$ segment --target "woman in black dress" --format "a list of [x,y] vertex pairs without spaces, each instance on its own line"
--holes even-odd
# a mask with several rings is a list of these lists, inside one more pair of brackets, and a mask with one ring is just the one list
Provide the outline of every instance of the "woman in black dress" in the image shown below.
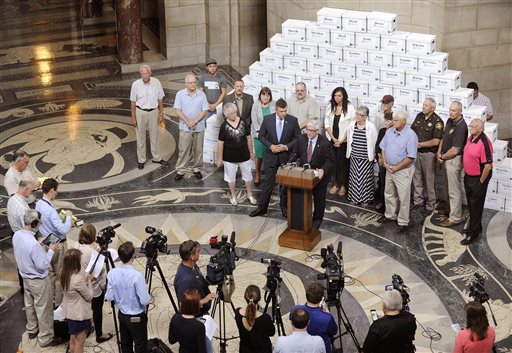
[[272,353],[272,347],[270,339],[275,333],[275,329],[272,320],[268,314],[258,311],[261,298],[260,289],[254,285],[249,285],[246,289],[244,296],[247,303],[245,307],[236,309],[235,314],[235,320],[239,329],[240,339],[240,353]]

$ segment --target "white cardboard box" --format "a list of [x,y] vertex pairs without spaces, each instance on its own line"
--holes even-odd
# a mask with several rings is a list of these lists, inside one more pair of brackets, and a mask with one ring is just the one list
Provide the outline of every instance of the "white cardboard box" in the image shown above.
[[442,74],[431,74],[431,89],[444,92],[451,92],[456,90],[460,87],[461,83],[461,78],[462,72],[454,70],[447,70]]
[[367,17],[369,14],[369,12],[359,11],[353,11],[349,10],[344,13],[342,17],[342,30],[346,31],[357,32],[367,32]]
[[438,105],[435,111],[442,120],[446,127],[446,124],[449,118],[450,114],[448,108],[444,107],[440,107]]
[[331,76],[331,62],[322,60],[308,59],[307,62],[307,72],[315,74],[327,76]]
[[379,99],[375,97],[371,97],[361,96],[362,97],[358,97],[358,103],[359,105],[366,106],[369,110],[370,111],[369,116],[373,116],[379,111],[381,103],[380,104],[380,99]]
[[333,91],[335,88],[344,86],[344,80],[340,78],[336,77],[321,76],[320,79],[320,90],[325,91]]
[[254,81],[256,81],[263,84],[268,84],[272,83],[272,73],[271,69],[263,65],[258,61],[255,62],[249,66],[249,72],[250,78]]
[[367,19],[367,31],[371,33],[386,34],[390,34],[396,31],[397,25],[397,15],[392,13],[388,13],[375,11],[373,11],[368,14]]
[[355,45],[356,48],[363,49],[380,50],[380,34],[364,33],[355,33],[356,42]]
[[491,193],[487,193],[485,200],[484,207],[484,208],[491,209],[499,211],[504,211],[505,205],[505,197],[495,194]]
[[309,92],[310,96],[314,98],[317,103],[320,107],[326,107],[329,102],[331,98],[331,92],[329,92],[321,90],[313,90]]
[[508,200],[512,201],[512,182],[508,181],[501,180],[497,180],[497,186],[498,194],[505,197],[507,201]]
[[412,88],[430,89],[430,75],[415,71],[406,71],[406,86]]
[[289,40],[298,41],[306,41],[306,27],[312,22],[310,21],[293,19],[289,19],[282,23],[282,33],[284,38]]
[[319,52],[318,58],[325,60],[329,60],[331,62],[342,62],[343,60],[343,51],[342,47],[333,46],[329,44],[319,44],[318,48]]
[[414,122],[416,118],[419,113],[422,113],[422,104],[417,104],[415,105],[411,104],[407,106],[407,111],[408,115],[407,116],[407,123],[408,125],[412,125]]
[[418,69],[418,56],[416,55],[404,54],[398,53],[394,53],[393,56],[393,67],[398,68],[404,69],[410,71],[417,71]]
[[292,71],[284,70],[274,70],[276,71],[272,71],[272,83],[281,87],[283,87],[286,89],[290,89],[294,90],[296,82],[296,72]]
[[342,62],[344,63],[332,63],[331,66],[331,76],[336,77],[344,79],[355,79],[356,71],[356,66],[357,65],[348,63]]
[[416,105],[414,104],[418,104],[418,93],[417,89],[412,88],[400,87],[394,87],[393,90],[393,95],[396,101],[407,104],[407,105],[411,104]]
[[384,95],[392,95],[393,93],[393,87],[394,86],[381,83],[380,83],[374,82],[376,83],[370,83],[369,86],[369,97],[373,97],[378,98],[380,101]]
[[388,84],[395,86],[404,86],[405,84],[405,71],[404,69],[394,68],[382,68],[381,71],[381,75],[380,79],[381,83]]
[[[467,109],[463,110],[462,114],[463,114],[465,121],[469,124],[472,120],[476,118],[481,120],[485,122],[486,120],[486,107],[484,106],[476,105],[472,105]],[[446,107],[449,108],[449,106]]]
[[[484,127],[484,131],[487,136],[493,144],[494,147],[494,142],[497,140],[498,124],[499,123],[485,122]],[[470,120],[468,123],[468,127],[470,122]]]
[[306,43],[299,42],[295,42],[294,49],[295,55],[297,56],[304,57],[310,59],[317,59],[318,57],[318,44],[305,42]]
[[462,104],[464,109],[468,109],[471,105],[473,101],[473,89],[464,88],[460,88],[452,92],[446,93],[445,92],[444,99],[444,104],[445,106],[449,106],[453,101],[460,101]]
[[393,54],[389,52],[378,51],[374,50],[368,50],[368,65],[382,67],[392,67],[393,63]]
[[351,48],[355,47],[355,33],[346,31],[336,30],[331,29],[330,35],[331,45],[335,46],[344,47],[351,47]]
[[368,83],[359,81],[351,80],[345,80],[344,82],[345,86],[344,87],[349,95],[350,97],[356,96],[358,97],[363,96],[367,97],[368,95]]
[[407,104],[400,102],[395,101],[393,106],[392,109],[393,112],[400,110],[407,111]]
[[406,53],[406,40],[410,32],[396,31],[390,35],[381,35],[381,50],[383,51],[397,53]]
[[343,50],[343,54],[344,62],[359,65],[367,64],[367,50],[363,49],[344,48]]
[[284,65],[284,70],[303,71],[307,71],[307,60],[308,59],[299,57],[291,56],[285,56],[283,57]]
[[273,101],[276,101],[281,98],[286,99],[286,89],[277,85],[273,84],[268,87],[271,91],[272,93],[272,97]]
[[356,80],[361,80],[369,82],[369,83],[378,82],[380,81],[380,68],[378,67],[363,65],[356,65]]
[[347,10],[332,8],[325,7],[317,11],[317,20],[318,24],[324,27],[332,28],[337,29],[341,29],[342,23],[342,16]]
[[444,105],[444,93],[440,91],[436,91],[428,89],[418,89],[419,95],[419,102],[424,102],[425,98],[433,98],[436,102],[437,107],[443,107]]
[[406,44],[406,54],[423,55],[431,55],[436,49],[436,35],[417,33],[412,33],[407,37]]
[[283,54],[281,53],[277,53],[273,52],[271,48],[267,48],[262,51],[261,51],[259,55],[260,57],[260,63],[265,66],[270,68],[271,69],[283,69]]
[[418,71],[435,74],[441,74],[448,69],[448,60],[449,54],[442,52],[435,52],[428,56],[418,56]]
[[493,161],[495,162],[504,160],[507,156],[508,141],[500,140],[496,140],[492,142],[493,148]]
[[277,33],[277,34],[270,38],[270,48],[271,48],[273,52],[278,53],[285,55],[294,55],[294,41],[285,39],[281,33]]
[[505,159],[499,162],[494,163],[493,168],[493,178],[496,178],[496,180],[508,181],[512,181],[512,158],[505,158]]
[[296,82],[301,82],[305,83],[308,90],[319,90],[320,88],[320,75],[314,73],[298,72],[296,74]]
[[249,75],[245,75],[242,79],[244,82],[244,92],[248,94],[251,94],[252,96],[257,98],[262,87],[261,83],[253,80]]
[[312,22],[306,26],[306,38],[307,42],[311,43],[324,44],[330,44],[330,30],[329,28],[321,27],[316,23]]

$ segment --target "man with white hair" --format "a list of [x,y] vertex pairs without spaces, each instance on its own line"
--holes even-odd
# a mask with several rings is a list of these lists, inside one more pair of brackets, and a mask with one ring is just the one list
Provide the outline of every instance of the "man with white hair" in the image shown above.
[[384,316],[374,321],[370,327],[362,348],[364,353],[379,353],[390,352],[413,353],[415,349],[413,342],[415,336],[416,324],[414,315],[408,312],[402,310],[402,297],[399,291],[393,289],[384,293],[382,297],[382,308]]
[[307,124],[312,120],[318,119],[320,113],[318,105],[312,97],[308,95],[306,84],[302,82],[298,82],[296,85],[295,95],[291,97],[287,100],[288,108],[288,113],[293,116],[297,117],[300,129],[302,130],[306,128]]
[[388,129],[384,137],[379,145],[382,151],[382,155],[383,165],[386,169],[385,196],[386,202],[385,217],[387,221],[397,221],[398,227],[397,233],[403,233],[408,229],[409,219],[410,194],[412,179],[415,170],[414,164],[417,154],[418,139],[416,133],[406,125],[407,117],[407,112],[400,110],[393,113],[393,127]]
[[163,102],[164,92],[160,81],[156,78],[151,77],[151,68],[146,64],[140,66],[140,72],[141,78],[133,82],[130,94],[132,123],[136,130],[137,147],[138,169],[143,169],[146,161],[146,132],[149,131],[149,136],[153,163],[157,163],[165,166],[169,165],[167,161],[162,160],[158,148],[158,134],[159,124],[162,124],[164,116],[163,109]]

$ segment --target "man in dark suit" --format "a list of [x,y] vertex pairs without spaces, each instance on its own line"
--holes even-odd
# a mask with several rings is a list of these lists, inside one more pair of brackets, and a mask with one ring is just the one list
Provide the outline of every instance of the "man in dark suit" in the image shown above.
[[[234,92],[226,96],[223,101],[223,106],[227,103],[232,103],[236,105],[237,109],[237,113],[239,117],[243,120],[250,129],[251,123],[251,115],[252,107],[254,100],[253,96],[248,94],[244,93],[244,83],[241,79],[234,82]],[[227,118],[224,116],[225,120]]]
[[[275,183],[275,176],[277,171],[280,166],[289,162],[291,157],[297,159],[297,156],[293,156],[292,153],[298,138],[301,134],[299,127],[297,118],[287,114],[287,102],[283,99],[279,99],[276,103],[276,113],[266,116],[260,128],[259,137],[260,141],[266,146],[267,152],[264,157],[265,173],[265,178],[262,185],[262,190],[257,209],[248,216],[253,217],[267,213],[268,206]],[[287,217],[287,201],[286,188],[282,188],[280,194],[280,206],[283,217]]]
[[324,137],[319,134],[320,127],[318,120],[311,120],[306,127],[307,133],[301,135],[295,145],[294,152],[299,158],[299,166],[309,165],[309,168],[315,170],[318,177],[321,180],[313,190],[314,207],[312,227],[318,229],[322,222],[324,214],[327,188],[330,178],[330,174],[333,164],[333,155],[332,144]]

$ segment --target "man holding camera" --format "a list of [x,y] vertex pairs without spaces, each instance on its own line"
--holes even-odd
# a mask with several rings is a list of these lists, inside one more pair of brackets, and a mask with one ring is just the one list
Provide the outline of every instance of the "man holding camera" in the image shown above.
[[38,338],[39,347],[55,346],[63,342],[62,340],[54,337],[53,316],[52,284],[48,276],[51,261],[55,251],[59,248],[59,244],[50,244],[47,253],[41,244],[42,238],[38,241],[35,236],[40,224],[40,218],[37,210],[27,209],[24,215],[24,227],[14,233],[12,240],[15,258],[20,273],[23,279],[24,287],[24,302],[27,320],[26,326],[29,339]]
[[132,353],[135,343],[135,353],[147,353],[147,318],[146,311],[150,298],[143,275],[133,266],[134,256],[135,249],[132,242],[125,242],[119,246],[118,253],[123,264],[113,269],[108,273],[107,280],[107,287],[105,299],[109,301],[114,301],[118,308],[118,313],[122,353]]
[[387,353],[391,352],[414,353],[415,349],[413,342],[415,337],[416,325],[414,314],[401,310],[403,301],[401,293],[397,290],[385,291],[382,297],[382,308],[384,313],[384,317],[377,319],[370,327],[368,333],[362,348],[364,353]]
[[307,311],[309,315],[309,324],[307,327],[307,332],[313,336],[321,336],[324,342],[326,353],[331,353],[332,349],[331,342],[333,337],[337,332],[337,326],[335,321],[328,309],[327,305],[321,306],[322,301],[325,288],[321,283],[315,282],[308,285],[306,289],[306,295],[307,303],[304,305],[297,305],[291,310],[299,309],[303,309]]
[[197,265],[199,258],[201,247],[197,241],[188,240],[179,245],[179,253],[182,260],[177,270],[174,281],[174,285],[178,301],[181,302],[183,295],[187,289],[192,289],[197,290],[200,296],[201,312],[202,315],[207,314],[211,306],[211,301],[217,297],[217,294],[210,292],[208,284]]

